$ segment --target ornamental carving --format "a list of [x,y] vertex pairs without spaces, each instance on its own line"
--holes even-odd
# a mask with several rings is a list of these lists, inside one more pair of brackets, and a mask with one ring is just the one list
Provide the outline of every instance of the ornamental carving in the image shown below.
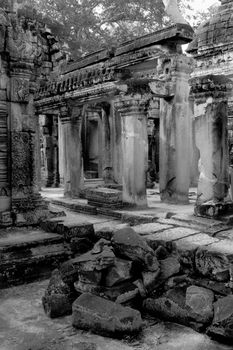
[[12,78],[11,93],[11,100],[15,102],[28,102],[29,98],[29,80],[20,78],[16,78],[14,77]]
[[33,162],[33,147],[34,149],[33,141],[33,137],[30,133],[24,132],[18,132],[14,131],[12,134],[12,186],[15,192],[19,192],[25,195],[30,194],[30,188],[33,184],[33,180],[34,176],[33,177],[34,169],[33,171],[34,166]]

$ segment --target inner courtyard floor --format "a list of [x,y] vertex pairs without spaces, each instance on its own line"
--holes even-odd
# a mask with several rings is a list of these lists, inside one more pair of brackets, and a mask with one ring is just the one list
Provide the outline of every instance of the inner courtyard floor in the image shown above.
[[211,340],[206,336],[186,327],[172,323],[166,323],[159,320],[151,319],[146,317],[142,334],[138,337],[126,337],[120,340],[104,337],[75,329],[71,325],[71,316],[62,317],[54,320],[47,317],[44,312],[41,301],[44,292],[49,280],[45,280],[25,285],[0,290],[0,349],[3,350],[156,350],[231,350],[233,347],[217,343]]

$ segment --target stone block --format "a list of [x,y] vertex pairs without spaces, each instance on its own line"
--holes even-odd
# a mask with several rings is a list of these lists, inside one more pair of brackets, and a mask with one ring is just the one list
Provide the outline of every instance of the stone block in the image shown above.
[[195,269],[195,253],[198,247],[205,247],[213,243],[218,242],[218,239],[209,236],[209,235],[202,233],[197,233],[199,234],[192,235],[188,237],[183,238],[175,242],[177,251],[179,255],[180,259],[180,261],[182,265],[192,269]]
[[175,257],[172,256],[160,261],[160,279],[165,280],[166,280],[172,276],[178,274],[180,270],[180,263],[178,257],[174,256]]
[[142,281],[145,288],[146,288],[147,292],[149,292],[153,291],[157,284],[159,280],[160,269],[158,269],[158,270],[154,272],[148,271],[143,271],[142,274]]
[[221,298],[219,298],[214,304],[214,318],[212,324],[208,330],[208,334],[210,334],[210,335],[218,338],[227,339],[232,341],[233,337],[233,295],[228,296]]
[[105,281],[104,283],[107,287],[111,287],[124,281],[131,279],[132,277],[131,271],[132,267],[132,261],[123,260],[123,259],[116,258],[115,261],[114,266],[110,267],[106,273],[105,277]]
[[198,322],[205,323],[209,323],[212,321],[213,317],[213,310],[214,294],[211,290],[193,285],[189,287],[188,287],[186,291],[186,305],[192,314],[193,318]]
[[[96,224],[95,227],[95,236],[99,239],[103,238],[110,241],[111,240],[114,233],[116,231],[120,229],[128,227],[128,224],[124,223],[125,224],[120,224],[116,225],[116,222],[113,222],[113,226],[108,226],[107,227],[105,222],[105,227],[98,228],[98,225],[96,229]],[[107,225],[109,225],[109,223],[107,223]]]
[[131,228],[125,228],[115,232],[112,239],[112,244],[115,251],[117,255],[136,261],[142,264],[142,268],[150,271],[154,271],[158,270],[159,266],[157,259],[153,250],[149,246],[143,238],[139,235]]
[[70,242],[70,248],[73,253],[78,255],[83,254],[92,249],[93,245],[93,241],[89,240],[91,239],[86,238],[82,237],[84,238],[74,237],[76,238],[72,238]]
[[109,247],[105,246],[103,250],[99,253],[93,254],[92,252],[88,252],[74,259],[73,260],[73,261],[77,267],[79,272],[90,271],[96,270],[99,271],[106,269],[114,265],[115,260],[115,256],[111,248],[112,247]]
[[159,223],[155,222],[157,223],[149,223],[137,225],[133,227],[134,231],[139,234],[142,235],[148,235],[156,232],[160,232],[173,227],[172,225],[163,224]]
[[195,265],[198,272],[202,275],[210,278],[217,281],[228,281],[230,276],[231,264],[233,260],[233,242],[230,240],[222,240],[204,247],[199,247],[195,254]]
[[146,236],[147,240],[154,240],[166,242],[176,241],[176,240],[189,236],[197,234],[199,231],[195,229],[186,228],[182,227],[175,227],[170,229],[155,233]]
[[54,270],[45,294],[42,298],[42,304],[44,308],[46,315],[52,318],[63,316],[69,314],[71,314],[72,310],[73,294],[69,286],[63,281],[60,273],[58,270]]
[[122,191],[117,190],[115,189],[105,188],[100,187],[98,188],[91,188],[86,191],[86,199],[88,200],[88,204],[92,205],[105,206],[112,208],[116,207],[121,207],[122,205]]
[[61,227],[62,234],[63,234],[66,241],[69,242],[71,239],[76,237],[81,238],[85,237],[86,238],[93,239],[93,241],[95,236],[94,233],[94,229],[93,224],[87,223],[82,223],[80,224],[67,224],[61,225],[64,227]]
[[77,298],[73,304],[72,309],[73,309],[72,322],[73,326],[77,328],[82,329],[96,333],[111,335],[112,337],[116,337],[119,335],[136,333],[140,331],[142,327],[142,322],[140,312],[136,310],[132,309],[128,307],[124,307],[118,304],[102,298],[86,293]]

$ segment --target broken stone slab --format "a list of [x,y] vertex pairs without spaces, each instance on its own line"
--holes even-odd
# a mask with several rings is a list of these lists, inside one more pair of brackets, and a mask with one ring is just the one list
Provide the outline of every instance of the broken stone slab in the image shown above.
[[112,248],[109,246],[105,245],[100,253],[94,253],[94,254],[90,251],[72,260],[74,261],[78,269],[79,273],[87,271],[91,271],[96,270],[100,271],[109,268],[109,267],[114,265],[115,261],[115,255],[113,252]]
[[222,298],[219,298],[214,304],[214,318],[212,324],[209,328],[208,330],[208,334],[214,337],[222,339],[231,340],[233,339],[233,294]]
[[114,225],[114,227],[109,226],[95,229],[95,235],[97,239],[99,239],[103,238],[110,241],[111,240],[114,233],[116,231],[123,228],[129,227],[129,225],[125,223],[126,224],[122,224]]
[[68,224],[69,223],[59,223],[57,229],[59,234],[62,234],[67,242],[71,242],[69,241],[73,238],[79,237],[77,238],[88,238],[91,240],[95,241],[95,236],[93,224],[87,223],[76,224],[72,223]]
[[91,283],[87,283],[83,282],[79,279],[78,281],[74,283],[74,287],[77,292],[80,293],[90,293],[110,300],[119,303],[125,303],[135,299],[139,294],[139,289],[137,285],[136,284],[129,281],[124,282],[115,286],[109,287],[104,286],[102,285],[98,285]]
[[124,213],[123,213],[121,217],[122,222],[127,223],[131,226],[135,226],[141,224],[151,223],[157,221],[158,217],[154,216],[155,215],[146,214]]
[[195,265],[198,272],[202,275],[210,278],[217,281],[227,282],[230,276],[231,264],[233,260],[233,241],[229,240],[223,240],[203,247],[199,247],[196,252],[195,257]]
[[210,237],[210,236],[204,233],[198,233],[194,235],[193,235],[180,239],[175,242],[177,252],[179,256],[180,262],[183,268],[187,268],[189,272],[190,270],[194,271],[196,269],[195,264],[195,253],[197,249],[198,248],[207,246],[211,244],[220,241],[216,238]]
[[142,268],[151,271],[155,271],[159,269],[159,264],[154,252],[149,246],[143,238],[139,235],[131,228],[125,228],[115,232],[112,238],[112,244],[116,255],[130,259],[133,261],[136,261],[142,264]]
[[58,225],[63,223],[64,221],[63,219],[55,218],[51,218],[53,219],[46,220],[41,222],[40,225],[41,228],[48,232],[57,233],[58,233]]
[[78,297],[73,304],[72,308],[73,312],[72,319],[72,323],[74,327],[96,333],[109,335],[115,337],[125,334],[130,334],[137,333],[141,330],[142,326],[142,321],[140,312],[136,310],[132,309],[128,307],[124,307],[119,304],[113,302],[93,295],[86,293]]
[[75,297],[73,292],[68,285],[63,281],[60,273],[58,270],[54,270],[45,294],[42,298],[42,304],[46,315],[52,318],[60,317],[66,315],[71,314],[72,310],[72,303],[77,295],[77,293]]
[[75,263],[75,259],[71,259],[65,262],[61,265],[59,270],[61,275],[62,280],[71,287],[73,287],[74,282],[78,280],[79,276],[79,273],[77,267]]
[[158,298],[148,298],[144,300],[143,305],[144,309],[152,315],[161,319],[179,323],[179,324],[188,325],[193,328],[197,330],[203,330],[203,323],[197,321],[185,304],[185,288],[175,288],[170,290],[165,294]]
[[133,228],[135,232],[141,235],[146,235],[151,234],[156,232],[160,232],[173,227],[172,225],[157,223],[159,222],[155,222],[151,223],[147,223],[134,226]]
[[143,284],[146,289],[147,292],[149,293],[154,290],[154,289],[158,283],[160,276],[159,278],[160,273],[160,269],[156,270],[158,271],[142,271],[142,280]]
[[211,200],[205,203],[197,204],[196,204],[194,208],[194,212],[196,216],[211,218],[217,218],[219,217],[227,214],[230,213],[229,208],[229,204],[223,201],[217,202],[217,203],[213,200]]
[[181,266],[179,260],[177,256],[169,256],[171,257],[167,257],[167,258],[160,261],[160,279],[162,280],[166,280],[172,276],[173,276],[179,273]]
[[213,310],[214,294],[211,290],[193,285],[189,287],[188,287],[186,291],[186,305],[190,311],[192,315],[193,318],[198,322],[206,324],[211,322],[213,318]]
[[222,296],[226,296],[232,294],[231,287],[230,289],[229,283],[214,281],[211,280],[207,278],[196,278],[194,279],[189,279],[193,282],[190,284],[194,284],[201,287],[211,290],[218,295]]
[[92,249],[93,245],[93,241],[88,238],[84,237],[80,238],[79,237],[75,237],[70,240],[70,248],[73,254],[78,255],[83,254]]
[[106,273],[105,278],[104,285],[108,287],[111,287],[122,282],[130,279],[133,277],[131,272],[132,268],[132,261],[115,258],[115,261],[114,266],[110,267]]

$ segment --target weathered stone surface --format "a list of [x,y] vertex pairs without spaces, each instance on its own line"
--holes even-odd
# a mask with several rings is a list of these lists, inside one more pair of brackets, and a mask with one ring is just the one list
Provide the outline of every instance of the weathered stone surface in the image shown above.
[[104,333],[115,337],[120,334],[125,334],[132,333],[140,331],[142,326],[142,322],[140,312],[132,309],[128,307],[124,307],[118,304],[112,302],[108,300],[86,293],[87,294],[82,294],[79,298],[75,300],[72,307],[73,311],[73,316],[72,323],[74,327],[94,332],[95,333]]
[[76,237],[81,238],[85,237],[86,238],[93,239],[93,241],[95,236],[94,233],[94,229],[93,224],[88,223],[74,224],[66,224],[60,223],[58,226],[58,233],[63,234],[65,240],[69,242],[71,239]]
[[137,225],[132,228],[136,231],[135,232],[141,235],[146,235],[151,234],[156,232],[160,232],[173,227],[172,225],[168,225],[155,222],[151,223],[149,223]]
[[153,316],[157,317],[174,322],[177,322],[181,324],[189,324],[189,315],[188,311],[180,306],[172,300],[169,298],[165,297],[161,297],[156,299],[149,298],[144,301],[143,305],[144,309],[153,315]]
[[214,304],[214,317],[213,322],[211,326],[208,331],[209,334],[217,337],[229,339],[233,340],[233,295],[228,296],[221,298],[219,298]]
[[64,283],[58,270],[54,270],[47,289],[44,296],[42,298],[42,302],[45,312],[48,316],[52,318],[59,317],[64,315],[71,314],[72,308],[73,297],[74,297],[72,292],[68,284]]
[[197,322],[206,323],[210,323],[213,317],[213,308],[214,294],[212,291],[205,288],[199,287],[193,285],[193,286],[188,287],[186,291],[186,305],[190,310],[193,316]]
[[175,242],[176,246],[182,265],[186,267],[190,270],[190,269],[195,270],[195,253],[198,247],[204,247],[212,243],[218,242],[218,239],[209,236],[209,235],[203,233],[199,233],[194,235],[193,235],[180,239]]
[[178,257],[172,256],[160,261],[160,278],[163,280],[165,280],[174,275],[178,274],[180,270],[180,265]]
[[198,230],[189,228],[179,227],[173,227],[175,228],[168,229],[161,232],[154,233],[150,235],[148,235],[145,237],[149,240],[161,241],[166,242],[171,241],[175,241],[182,238],[193,235],[198,233]]
[[201,273],[202,275],[218,281],[228,281],[229,279],[230,264],[233,258],[233,242],[230,240],[223,240],[205,247],[201,247],[197,249],[195,256],[195,263],[197,271]]
[[75,254],[83,254],[90,250],[93,246],[93,241],[88,238],[84,238],[74,237],[76,238],[72,238],[70,242],[70,247],[71,251]]
[[158,270],[154,272],[148,271],[143,271],[142,274],[142,278],[143,284],[146,289],[148,292],[152,291],[155,287],[159,280],[160,269],[158,269]]
[[129,226],[125,223],[123,224],[114,225],[114,227],[104,227],[95,229],[95,236],[99,239],[103,238],[107,240],[111,240],[112,237],[115,231]]
[[131,260],[140,262],[144,268],[150,271],[154,271],[158,270],[159,266],[157,259],[154,252],[148,245],[144,239],[139,235],[131,228],[126,228],[115,232],[112,239],[112,242],[114,249],[119,256],[125,257],[131,259]]
[[115,260],[115,256],[110,246],[104,246],[103,250],[99,253],[97,253],[93,254],[92,252],[88,252],[72,260],[75,260],[75,265],[79,266],[78,267],[79,272],[88,271],[92,271],[95,269],[99,271],[103,270],[109,267],[114,265]]
[[108,287],[110,287],[124,281],[128,280],[133,277],[132,276],[131,272],[132,266],[132,261],[129,261],[121,259],[116,258],[114,266],[110,267],[106,273],[105,278],[105,282],[104,284]]
[[77,265],[75,263],[75,259],[71,259],[65,262],[61,265],[59,270],[63,281],[68,284],[68,285],[73,287],[74,282],[78,280],[79,276]]

